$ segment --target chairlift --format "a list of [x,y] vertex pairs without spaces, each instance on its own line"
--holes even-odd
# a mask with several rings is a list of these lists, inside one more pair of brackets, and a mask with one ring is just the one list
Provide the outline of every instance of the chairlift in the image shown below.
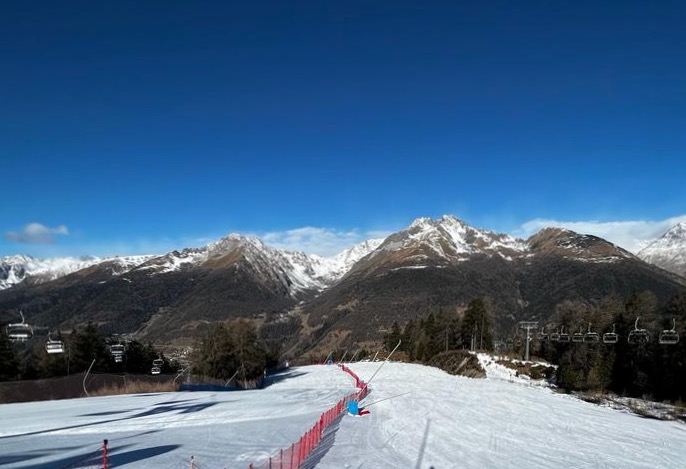
[[571,341],[577,343],[583,342],[584,338],[584,334],[581,332],[582,330],[581,326],[579,332],[572,334]]
[[21,310],[20,313],[22,319],[20,323],[8,324],[6,328],[6,334],[9,340],[13,342],[25,342],[30,339],[33,335],[33,329],[30,325],[25,323],[25,319]]
[[49,334],[48,339],[45,346],[46,352],[49,354],[62,354],[65,350],[63,341],[59,340],[52,340]]
[[560,335],[559,330],[555,332],[552,332],[549,337],[550,341],[557,342],[559,341]]
[[618,342],[618,336],[616,332],[615,331],[615,324],[613,324],[613,328],[612,332],[608,332],[603,334],[603,343],[608,344],[614,344]]
[[544,342],[549,340],[549,336],[545,331],[545,327],[537,334],[537,338],[540,342]]
[[153,368],[152,366],[151,373],[153,375],[159,375],[161,373],[161,369],[159,367],[155,366]]
[[162,359],[158,358],[156,359],[154,359],[152,363],[153,365],[153,367],[162,367],[164,363]]
[[123,358],[125,351],[125,347],[124,345],[120,343],[121,344],[114,344],[110,345],[110,352],[115,362],[115,363],[119,363],[123,362]]
[[563,342],[567,343],[570,342],[570,334],[564,332],[564,327],[561,327],[561,331],[559,335],[559,342]]
[[673,317],[673,328],[669,330],[664,330],[660,332],[659,337],[659,343],[666,345],[673,345],[678,343],[679,339],[679,335],[675,328],[675,320]]
[[641,344],[649,342],[649,334],[646,329],[641,329],[637,328],[640,317],[636,318],[634,330],[630,331],[627,339],[629,344]]
[[599,333],[595,332],[591,332],[591,323],[589,323],[587,332],[583,337],[583,342],[588,343],[598,343],[600,339]]

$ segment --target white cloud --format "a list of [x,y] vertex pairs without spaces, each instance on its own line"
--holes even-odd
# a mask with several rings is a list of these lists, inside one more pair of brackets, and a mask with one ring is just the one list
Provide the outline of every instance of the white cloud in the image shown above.
[[294,251],[302,251],[309,254],[315,254],[323,256],[329,256],[337,254],[349,248],[358,243],[371,238],[382,238],[388,236],[390,232],[373,231],[364,233],[357,230],[350,230],[346,231],[327,228],[303,227],[279,232],[270,232],[258,235],[266,244],[279,248]]
[[686,214],[661,220],[654,221],[640,220],[616,221],[603,222],[595,221],[579,221],[573,222],[548,219],[536,219],[525,222],[513,235],[525,238],[546,227],[556,227],[565,228],[581,234],[588,234],[598,236],[611,242],[635,254],[652,241],[661,236],[672,227],[678,223],[686,221]]
[[10,231],[5,234],[5,239],[14,242],[36,244],[49,244],[54,242],[54,235],[68,235],[69,233],[67,228],[64,224],[54,228],[51,228],[39,223],[31,223],[26,225],[22,231],[14,232]]

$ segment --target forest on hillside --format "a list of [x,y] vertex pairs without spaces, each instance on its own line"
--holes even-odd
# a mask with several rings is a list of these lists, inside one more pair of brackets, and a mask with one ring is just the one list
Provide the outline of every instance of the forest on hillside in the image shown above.
[[[566,391],[611,392],[625,396],[664,401],[683,401],[686,397],[686,294],[674,295],[665,305],[660,305],[652,291],[634,292],[626,299],[610,295],[594,306],[581,301],[564,301],[556,306],[554,314],[530,338],[530,355],[557,365],[555,380],[558,386]],[[405,353],[408,360],[427,363],[439,353],[451,350],[481,350],[509,354],[523,359],[526,334],[514,326],[507,337],[495,338],[494,333],[493,309],[487,299],[477,298],[471,301],[464,312],[444,311],[429,314],[417,321],[410,320],[402,326],[396,322],[384,336],[385,347],[390,350],[401,340],[400,351]],[[616,333],[617,342],[607,343],[602,339]],[[567,335],[567,341],[559,340],[560,334]]]

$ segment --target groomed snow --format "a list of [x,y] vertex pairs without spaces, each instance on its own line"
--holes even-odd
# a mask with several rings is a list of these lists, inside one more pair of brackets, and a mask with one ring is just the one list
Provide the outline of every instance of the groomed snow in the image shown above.
[[[387,363],[369,384],[373,392],[362,402],[372,413],[363,417],[344,416],[335,430],[332,444],[317,451],[316,468],[530,468],[680,468],[686,452],[686,425],[647,419],[598,406],[521,381],[513,381],[507,373],[478,380],[451,376],[437,369],[411,364]],[[290,377],[262,390],[224,393],[196,392],[107,397],[0,406],[0,468],[59,468],[97,447],[104,437],[110,440],[112,467],[151,468],[188,468],[190,455],[194,455],[199,469],[246,468],[250,462],[261,463],[267,455],[295,442],[318,418],[323,411],[352,390],[352,379],[333,365],[294,368]],[[349,366],[365,381],[378,369],[379,363],[354,363]]]

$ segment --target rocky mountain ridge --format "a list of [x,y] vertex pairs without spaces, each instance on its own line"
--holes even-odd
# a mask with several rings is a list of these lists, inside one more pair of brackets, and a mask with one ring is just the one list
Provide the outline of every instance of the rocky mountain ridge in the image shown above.
[[[345,275],[357,261],[371,253],[375,256],[384,251],[393,252],[401,248],[413,259],[435,254],[446,262],[456,262],[476,254],[497,255],[507,260],[555,249],[561,252],[565,250],[571,258],[601,260],[604,254],[587,249],[593,244],[600,246],[596,241],[602,238],[584,234],[584,241],[577,245],[560,243],[554,246],[546,242],[559,233],[576,233],[560,228],[546,228],[525,240],[487,230],[474,228],[454,216],[446,215],[436,220],[424,217],[414,220],[408,229],[394,234],[385,239],[372,239],[362,242],[330,258],[279,249],[268,246],[259,238],[232,234],[199,248],[187,248],[162,255],[120,256],[109,258],[100,258],[92,256],[39,259],[23,254],[0,258],[0,291],[23,283],[34,285],[50,281],[99,264],[108,264],[113,275],[119,275],[133,269],[146,269],[154,273],[166,273],[207,262],[220,266],[223,254],[242,244],[248,261],[254,260],[266,275],[273,275],[263,268],[266,264],[280,266],[282,280],[288,285],[292,293],[305,290],[323,290]],[[660,238],[655,240],[637,254],[640,259],[686,277],[686,222],[672,228]],[[610,261],[616,256],[632,256],[629,252],[620,248],[621,255],[614,251],[604,261]]]
[[292,342],[297,351],[315,347],[328,347],[341,341],[373,341],[379,339],[379,331],[394,321],[402,323],[433,312],[462,310],[473,297],[488,298],[492,305],[498,329],[506,329],[519,320],[549,317],[562,300],[596,302],[606,295],[626,296],[633,291],[652,290],[662,300],[686,288],[686,279],[647,264],[629,252],[602,239],[557,228],[547,228],[524,240],[470,226],[453,215],[434,220],[422,218],[384,240],[370,240],[328,259],[266,246],[260,239],[233,234],[200,248],[189,248],[146,259],[130,268],[117,271],[117,262],[109,260],[42,284],[24,284],[0,291],[0,322],[12,321],[17,309],[22,309],[31,323],[53,328],[69,328],[94,320],[107,332],[132,334],[147,340],[177,340],[194,337],[212,323],[236,317],[254,318],[276,342]]

